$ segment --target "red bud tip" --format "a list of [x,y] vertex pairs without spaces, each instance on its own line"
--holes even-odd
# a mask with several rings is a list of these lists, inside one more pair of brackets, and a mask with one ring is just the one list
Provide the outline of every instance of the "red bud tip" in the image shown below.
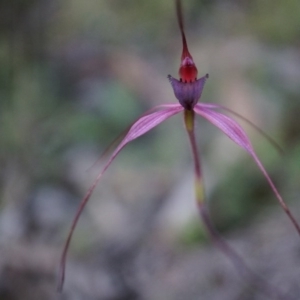
[[182,60],[181,65],[179,70],[179,74],[180,78],[183,82],[192,82],[196,80],[197,78],[198,71],[194,63],[192,58],[187,56]]
[[197,78],[198,71],[195,65],[192,57],[190,53],[189,52],[185,35],[184,30],[183,22],[182,7],[181,2],[180,0],[176,0],[176,5],[177,17],[181,34],[182,38],[183,47],[181,59],[181,63],[179,71],[179,74],[181,81],[186,82],[192,82],[196,80]]

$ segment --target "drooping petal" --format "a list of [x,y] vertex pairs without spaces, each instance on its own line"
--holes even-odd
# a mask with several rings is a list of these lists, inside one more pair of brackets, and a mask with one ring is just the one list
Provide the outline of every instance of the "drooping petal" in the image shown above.
[[199,103],[199,107],[213,109],[218,109],[229,112],[231,114],[242,120],[252,127],[253,128],[267,140],[278,152],[278,153],[282,154],[285,152],[284,151],[280,145],[270,136],[259,127],[252,122],[248,119],[242,115],[222,105],[211,103]]
[[65,274],[66,257],[67,253],[73,233],[79,218],[86,204],[91,196],[93,192],[100,180],[104,172],[105,172],[124,146],[130,142],[146,133],[164,121],[177,114],[183,110],[182,106],[178,104],[172,105],[174,104],[168,105],[158,107],[163,108],[162,110],[140,117],[131,127],[121,142],[118,146],[114,151],[100,173],[99,174],[85,196],[82,200],[77,211],[71,226],[61,257],[59,278],[58,287],[58,291],[61,291],[63,286]]
[[204,108],[197,104],[194,109],[197,114],[205,118],[220,129],[231,139],[236,143],[247,151],[252,154],[253,150],[251,143],[246,134],[239,124],[231,118],[225,115],[207,108]]
[[249,153],[252,157],[267,180],[281,206],[284,210],[294,225],[299,235],[300,235],[300,226],[287,206],[277,189],[255,152],[250,141],[245,132],[239,124],[235,121],[229,117],[225,115],[208,108],[205,108],[199,104],[194,107],[194,111],[199,115],[203,117],[220,129],[224,133],[232,140],[241,147]]
[[[130,129],[136,121],[132,123],[128,126],[128,127],[115,138],[112,141],[107,147],[97,160],[88,168],[88,170],[93,168],[93,167],[97,165],[97,163],[105,157],[106,157],[113,151],[110,151],[116,147],[123,139],[129,131]],[[176,103],[171,103],[167,104],[164,104],[158,105],[150,109],[143,114],[140,118],[156,111],[159,110],[167,108],[177,108],[180,106]]]

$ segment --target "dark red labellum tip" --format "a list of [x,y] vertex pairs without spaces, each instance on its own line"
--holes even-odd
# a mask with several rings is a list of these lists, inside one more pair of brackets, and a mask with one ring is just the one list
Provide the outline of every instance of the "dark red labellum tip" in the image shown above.
[[170,75],[168,75],[168,78],[173,88],[174,92],[175,95],[179,102],[182,106],[183,107],[188,110],[192,110],[199,100],[201,96],[204,86],[205,83],[209,76],[207,73],[205,76],[199,79],[192,82],[183,82],[178,80],[174,78]]

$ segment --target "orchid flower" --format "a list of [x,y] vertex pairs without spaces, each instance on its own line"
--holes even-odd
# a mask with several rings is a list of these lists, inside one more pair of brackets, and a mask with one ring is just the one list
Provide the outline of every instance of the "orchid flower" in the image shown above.
[[[240,268],[249,275],[251,273],[239,257],[225,242],[218,234],[212,225],[206,208],[202,174],[195,135],[194,123],[195,115],[199,115],[221,130],[227,136],[250,155],[266,179],[279,203],[290,219],[300,236],[300,226],[286,204],[266,170],[257,155],[247,135],[240,125],[233,119],[219,111],[224,110],[246,121],[261,132],[271,143],[276,145],[275,142],[248,120],[231,110],[223,106],[216,104],[207,104],[199,102],[205,83],[208,78],[208,74],[197,79],[198,72],[192,56],[189,52],[183,26],[183,20],[180,0],[176,0],[176,4],[177,16],[182,39],[183,47],[179,72],[180,79],[178,80],[169,75],[168,77],[175,95],[179,102],[178,104],[164,104],[154,107],[151,111],[146,113],[133,123],[100,172],[82,200],[74,219],[70,230],[62,253],[60,265],[60,273],[58,290],[62,290],[65,275],[66,257],[73,233],[79,218],[84,208],[102,177],[105,172],[123,148],[130,142],[145,134],[152,129],[173,116],[181,113],[183,114],[185,127],[189,138],[194,162],[194,178],[195,195],[199,211],[205,226],[214,243]],[[268,294],[272,294],[269,289],[267,289]]]

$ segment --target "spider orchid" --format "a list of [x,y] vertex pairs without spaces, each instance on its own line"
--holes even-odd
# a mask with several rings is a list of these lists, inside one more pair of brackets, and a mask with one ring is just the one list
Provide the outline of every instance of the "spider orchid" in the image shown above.
[[[236,121],[219,111],[224,110],[244,120],[254,127],[268,139],[271,143],[277,147],[276,143],[252,123],[242,116],[223,106],[216,104],[211,104],[199,103],[205,83],[208,78],[208,74],[198,79],[197,80],[198,71],[188,48],[183,26],[183,22],[181,4],[180,0],[176,0],[176,4],[177,16],[182,39],[183,47],[179,72],[180,79],[178,80],[169,75],[168,77],[174,91],[175,96],[179,102],[178,104],[163,104],[155,107],[150,111],[146,113],[133,123],[106,163],[101,172],[100,172],[82,200],[74,219],[65,243],[61,258],[58,291],[62,290],[65,275],[66,257],[73,233],[79,218],[84,208],[103,175],[108,168],[123,148],[130,142],[145,134],[152,129],[173,116],[183,112],[185,126],[190,142],[194,162],[195,188],[195,195],[198,208],[204,224],[213,241],[234,263],[238,269],[242,269],[242,273],[247,273],[248,275],[252,273],[243,262],[241,258],[236,254],[218,234],[212,225],[206,208],[200,161],[199,159],[194,127],[195,115],[199,115],[217,127],[235,143],[247,152],[251,156],[266,179],[275,195],[281,206],[288,216],[300,236],[300,226],[287,206],[254,150],[254,149],[246,133]],[[274,295],[274,289],[267,288],[267,283],[262,287],[262,279],[255,278],[260,286],[267,291],[270,295]]]

